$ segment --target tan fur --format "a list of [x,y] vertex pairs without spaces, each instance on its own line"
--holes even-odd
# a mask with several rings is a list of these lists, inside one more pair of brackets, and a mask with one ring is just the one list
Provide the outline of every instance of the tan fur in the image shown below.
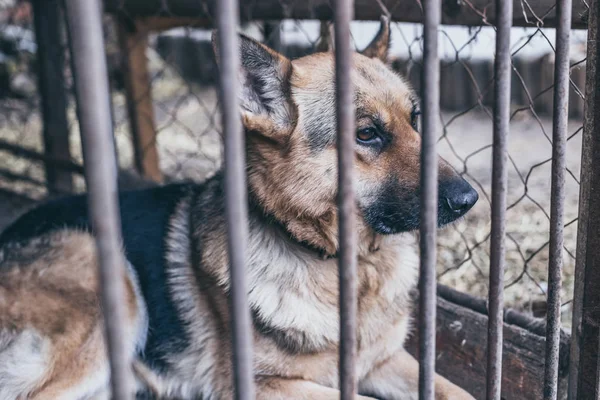
[[[46,399],[76,399],[97,394],[105,390],[108,383],[108,367],[106,359],[102,319],[99,301],[96,252],[93,238],[87,233],[62,231],[34,239],[22,246],[14,245],[8,246],[0,251],[0,337],[5,337],[5,344],[0,347],[0,359],[9,362],[0,367],[0,392],[17,398]],[[126,274],[127,316],[130,322],[125,332],[131,337],[131,349],[132,355],[143,327],[138,302],[133,284]],[[23,358],[37,359],[37,367],[23,368],[19,366]],[[20,388],[10,389],[14,382],[22,380]],[[8,359],[15,350],[18,354]]]

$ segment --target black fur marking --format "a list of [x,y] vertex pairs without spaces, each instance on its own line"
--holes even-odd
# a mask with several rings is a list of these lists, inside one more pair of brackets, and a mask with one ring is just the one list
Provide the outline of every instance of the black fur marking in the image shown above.
[[[149,365],[160,370],[166,367],[164,356],[170,353],[183,350],[188,340],[174,304],[169,296],[165,271],[164,252],[164,241],[168,222],[176,204],[189,190],[189,185],[172,185],[163,187],[121,193],[119,197],[124,245],[127,258],[136,269],[142,293],[147,305],[149,317],[149,328],[147,342],[143,357]],[[90,223],[87,217],[87,204],[85,196],[74,196],[49,202],[30,211],[21,217],[0,235],[0,246],[10,242],[23,241],[44,233],[64,228],[72,228],[91,231]]]
[[[366,222],[377,232],[381,234],[393,234],[420,229],[420,188],[411,188],[401,185],[398,179],[393,178],[383,185],[376,201],[368,206],[360,207]],[[448,198],[456,194],[475,192],[475,202],[478,196],[472,187],[462,178],[452,178],[454,179],[441,181],[438,188],[439,195],[438,200],[438,226],[440,227],[453,222],[464,215],[475,203],[458,212],[451,210],[448,204]]]

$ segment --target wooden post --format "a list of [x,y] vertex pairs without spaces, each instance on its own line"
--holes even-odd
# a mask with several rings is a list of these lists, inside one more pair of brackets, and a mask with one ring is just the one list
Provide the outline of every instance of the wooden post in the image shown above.
[[[39,88],[41,99],[43,123],[43,140],[45,155],[49,158],[53,158],[67,162],[71,160],[69,145],[69,127],[67,117],[67,100],[64,75],[64,43],[62,33],[62,20],[60,0],[32,0],[36,38],[38,46],[37,57],[39,69]],[[71,192],[73,187],[71,173],[65,170],[57,168],[53,163],[46,161],[45,166],[46,181],[49,191],[66,192]]]
[[136,168],[143,177],[160,183],[163,177],[160,169],[156,141],[156,128],[152,100],[151,85],[145,53],[148,45],[148,31],[140,23],[127,24],[122,20],[118,20],[119,39],[122,55],[122,62],[124,74],[126,98],[133,143]]

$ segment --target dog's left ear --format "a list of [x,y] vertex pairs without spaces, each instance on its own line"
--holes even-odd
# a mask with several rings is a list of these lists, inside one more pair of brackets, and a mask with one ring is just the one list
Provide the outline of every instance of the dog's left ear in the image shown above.
[[372,58],[377,58],[386,63],[390,44],[390,19],[386,16],[381,16],[380,21],[381,22],[379,31],[375,37],[371,42],[361,53],[366,56]]
[[[291,98],[290,78],[292,73],[292,64],[289,59],[264,45],[244,35],[240,35],[240,56],[241,66],[239,74],[239,78],[242,85],[241,92],[241,104],[243,120],[246,127],[266,135],[278,130],[289,129],[295,118],[294,108]],[[216,34],[213,30],[212,40],[213,48],[218,64],[220,61]],[[269,125],[261,128],[265,124]]]

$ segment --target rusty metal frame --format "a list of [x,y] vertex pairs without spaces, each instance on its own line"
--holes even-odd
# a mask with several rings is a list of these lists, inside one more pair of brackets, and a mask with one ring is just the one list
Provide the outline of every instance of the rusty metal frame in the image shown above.
[[355,123],[354,97],[351,76],[352,58],[350,36],[350,23],[353,17],[353,0],[336,0],[334,6],[336,93],[338,170],[339,240],[339,275],[340,285],[339,290],[340,324],[340,359],[339,368],[341,399],[352,399],[357,392],[356,361],[357,355],[356,340],[357,312],[357,265],[356,236],[354,224],[355,212],[353,181],[354,171]]
[[487,400],[500,400],[501,390],[502,364],[504,290],[505,236],[505,224],[507,181],[507,144],[509,129],[511,74],[510,32],[512,24],[512,16],[513,12],[512,1],[496,0],[496,7],[498,15],[496,26],[495,89],[492,178],[492,220],[490,250],[489,304],[487,363]]
[[101,20],[101,3],[97,0],[65,0],[65,7],[77,103],[77,112],[80,125],[83,152],[89,214],[96,240],[99,262],[100,289],[111,375],[111,383],[113,398],[117,400],[131,399],[135,388],[131,367],[131,355],[127,352],[126,336],[124,332],[126,310],[123,306],[125,293],[124,282],[121,277],[125,275],[125,261],[121,246],[121,230],[117,191],[117,164],[115,154],[109,96],[109,87]]
[[246,250],[248,238],[248,211],[244,133],[239,112],[239,101],[240,85],[238,79],[240,63],[239,40],[236,30],[239,23],[238,0],[221,0],[217,2],[216,17],[219,65],[219,95],[222,118],[225,154],[225,181],[227,234],[231,287],[230,303],[231,313],[231,327],[233,343],[233,362],[235,393],[235,398],[239,400],[254,400],[254,379],[252,365],[252,346],[251,323],[246,278]]
[[589,18],[587,50],[584,125],[582,149],[581,177],[576,267],[575,272],[575,292],[573,308],[572,338],[570,364],[569,400],[600,399],[600,367],[599,363],[600,333],[600,164],[600,77],[600,64],[598,40],[600,36],[599,11],[600,4],[599,0],[591,0],[589,4]]
[[419,323],[420,331],[419,354],[419,398],[423,400],[433,400],[435,395],[434,385],[435,369],[436,314],[436,251],[438,218],[437,214],[438,204],[438,173],[437,136],[439,131],[440,93],[440,65],[438,51],[438,29],[441,19],[441,4],[439,0],[424,1],[424,68],[422,78],[422,111],[423,115],[420,181],[420,236]]
[[556,400],[558,395],[558,380],[561,318],[561,298],[560,293],[562,280],[563,254],[563,242],[566,159],[566,145],[567,141],[570,67],[569,51],[570,47],[571,12],[572,0],[557,0],[557,14],[558,24],[556,32],[556,51],[554,81],[553,145],[552,164],[550,240],[548,276],[547,323],[545,357],[544,400]]

